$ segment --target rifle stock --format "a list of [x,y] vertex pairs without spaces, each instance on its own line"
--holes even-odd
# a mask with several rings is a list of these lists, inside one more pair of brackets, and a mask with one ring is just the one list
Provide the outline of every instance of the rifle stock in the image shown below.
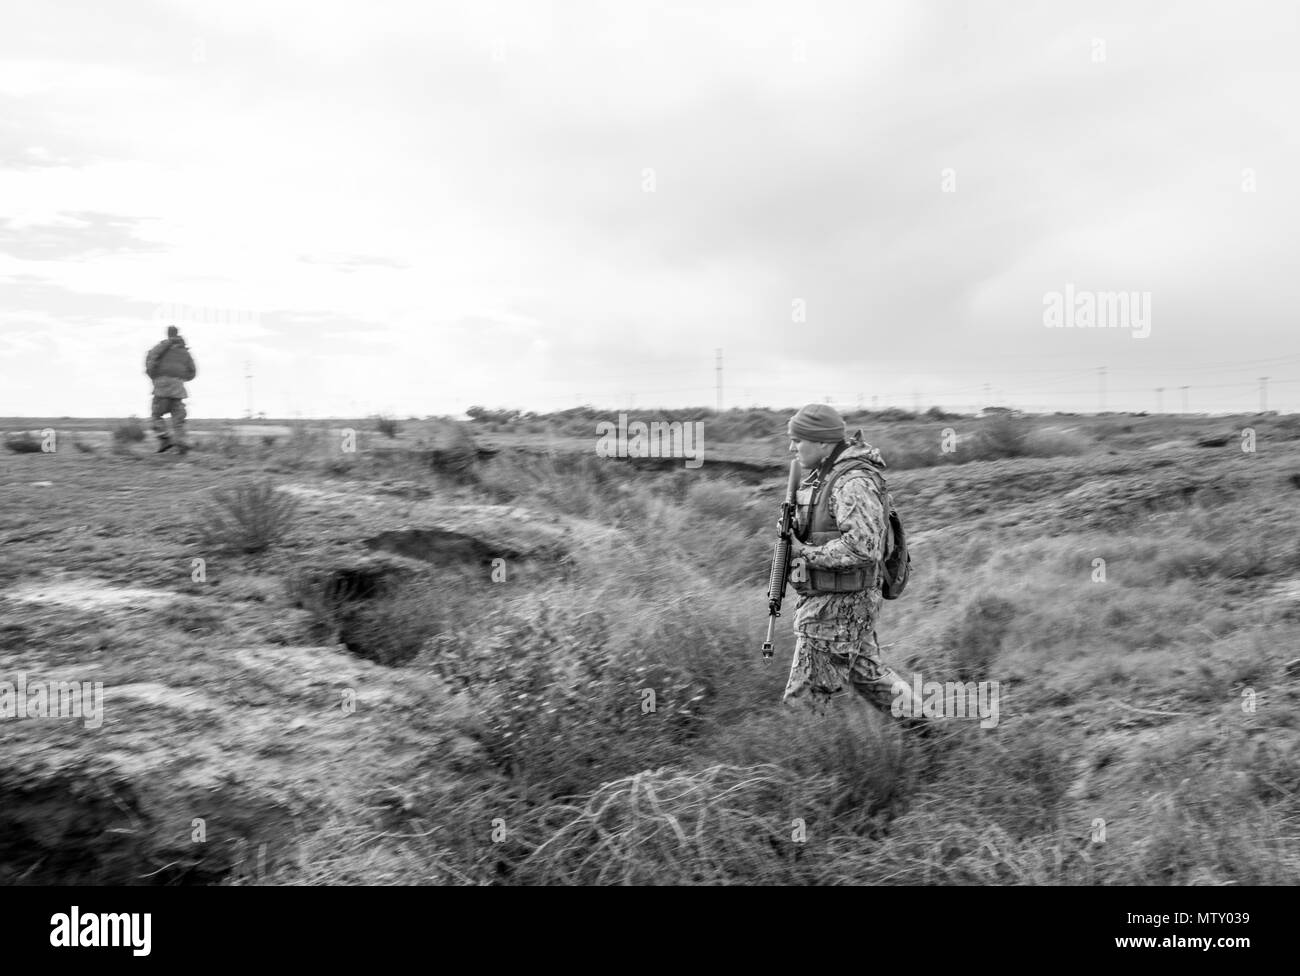
[[761,647],[764,659],[771,659],[773,652],[773,632],[775,620],[780,615],[790,563],[791,542],[798,487],[800,479],[800,466],[798,460],[792,460],[790,467],[787,491],[781,507],[778,539],[774,546],[770,570],[767,595],[769,615],[766,639]]

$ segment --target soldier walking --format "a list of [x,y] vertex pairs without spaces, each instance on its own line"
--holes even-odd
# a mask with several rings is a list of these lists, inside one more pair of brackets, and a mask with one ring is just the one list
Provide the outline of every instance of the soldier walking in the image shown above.
[[[886,464],[877,449],[865,443],[860,430],[848,440],[842,417],[828,405],[812,404],[802,408],[788,423],[791,445],[805,474],[798,491],[790,580],[799,597],[794,610],[795,651],[783,700],[789,702],[808,696],[819,707],[846,686],[892,717],[895,699],[911,699],[910,706],[900,703],[904,715],[921,716],[921,710],[908,684],[881,659],[875,628],[883,600],[881,586],[889,523],[879,471]],[[905,724],[923,730],[929,727],[925,721],[912,718]]]
[[[188,394],[183,382],[195,379],[196,369],[193,358],[176,326],[167,327],[167,338],[150,349],[146,357],[145,372],[154,383],[151,409],[152,427],[159,440],[158,453],[165,452],[175,446],[180,454],[188,452],[185,436],[186,411],[184,401]],[[169,433],[166,417],[171,417],[171,429]]]

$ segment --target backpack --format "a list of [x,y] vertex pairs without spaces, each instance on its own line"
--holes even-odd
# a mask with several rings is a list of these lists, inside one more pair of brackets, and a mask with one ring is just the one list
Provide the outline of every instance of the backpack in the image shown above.
[[875,465],[861,460],[853,469],[866,471],[875,483],[882,500],[883,506],[888,513],[885,552],[882,568],[881,592],[884,599],[891,600],[899,598],[903,593],[910,576],[911,558],[908,550],[905,530],[881,471]]
[[155,375],[176,378],[187,382],[195,379],[197,371],[192,355],[183,341],[171,340],[157,358],[154,371]]
[[889,512],[889,526],[892,543],[887,549],[883,568],[881,589],[883,597],[888,600],[897,599],[903,592],[910,575],[911,559],[902,522],[892,502],[892,496],[885,494]]

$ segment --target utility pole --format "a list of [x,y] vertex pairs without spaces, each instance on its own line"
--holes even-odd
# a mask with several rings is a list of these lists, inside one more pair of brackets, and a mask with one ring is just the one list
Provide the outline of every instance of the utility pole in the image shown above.
[[1267,386],[1268,376],[1259,378],[1260,386],[1260,413],[1265,413],[1267,410]]
[[721,413],[723,409],[723,354],[721,348],[716,348],[716,355],[715,365],[716,375],[716,412]]

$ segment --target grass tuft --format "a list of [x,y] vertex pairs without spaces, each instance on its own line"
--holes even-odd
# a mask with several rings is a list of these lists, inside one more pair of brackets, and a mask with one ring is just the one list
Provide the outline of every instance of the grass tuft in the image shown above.
[[207,543],[250,554],[264,551],[286,537],[292,528],[299,509],[299,500],[278,490],[270,480],[246,481],[232,488],[215,490],[207,506],[200,512],[197,528],[202,539]]
[[114,444],[123,447],[144,441],[146,434],[144,427],[138,418],[133,416],[114,427],[112,431],[112,437]]

